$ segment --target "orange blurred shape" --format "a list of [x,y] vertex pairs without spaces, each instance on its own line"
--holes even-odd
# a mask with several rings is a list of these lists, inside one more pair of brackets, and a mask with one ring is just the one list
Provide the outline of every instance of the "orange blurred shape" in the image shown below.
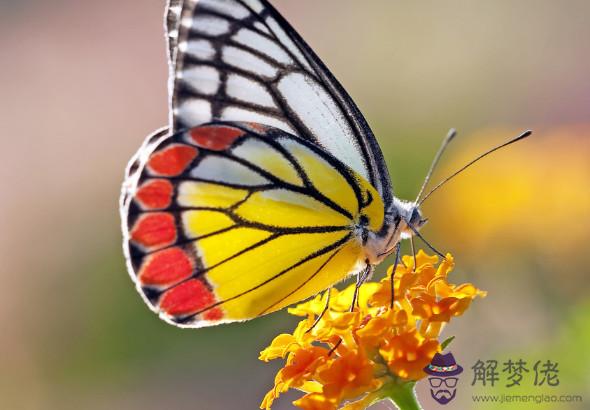
[[[436,227],[433,231],[446,232],[445,239],[452,249],[460,249],[476,258],[490,249],[512,251],[528,250],[532,252],[548,253],[556,257],[569,255],[571,250],[578,249],[590,240],[590,124],[565,127],[537,132],[527,140],[495,154],[457,178],[428,201],[424,211]],[[520,132],[512,130],[489,130],[456,142],[461,151],[439,175],[445,175],[472,159],[480,151],[487,149],[492,144]],[[473,140],[477,141],[474,149]]]

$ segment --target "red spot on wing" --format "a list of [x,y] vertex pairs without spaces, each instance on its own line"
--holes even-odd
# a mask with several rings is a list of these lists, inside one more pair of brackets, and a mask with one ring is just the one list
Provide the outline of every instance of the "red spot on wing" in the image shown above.
[[166,313],[172,316],[177,316],[193,314],[214,304],[215,298],[213,294],[201,280],[196,279],[192,279],[173,288],[165,293],[160,303],[160,308]]
[[131,239],[136,243],[145,247],[162,246],[170,245],[172,243],[176,240],[176,234],[175,221],[173,215],[165,212],[159,212],[146,215],[142,215],[135,224],[131,232]]
[[135,197],[136,201],[143,207],[149,209],[160,209],[169,207],[172,200],[173,186],[170,181],[162,179],[154,179],[156,180],[151,180],[143,184],[137,191]]
[[244,123],[248,126],[247,127],[254,131],[263,134],[264,132],[265,134],[268,129],[268,127],[264,125],[257,123],[251,122]]
[[148,162],[148,168],[155,174],[166,176],[176,176],[182,173],[198,154],[198,150],[196,148],[186,145],[174,144],[152,154]]
[[231,146],[234,141],[239,137],[245,134],[243,130],[236,128],[225,126],[214,126],[206,126],[194,128],[189,131],[190,138],[197,146],[208,149],[220,151],[226,149]]
[[223,311],[219,308],[213,308],[203,314],[203,319],[209,321],[218,321],[222,319],[224,315]]
[[139,272],[139,280],[143,285],[162,286],[170,286],[189,278],[193,273],[195,264],[191,257],[184,251],[177,247],[172,248],[160,251],[149,256]]

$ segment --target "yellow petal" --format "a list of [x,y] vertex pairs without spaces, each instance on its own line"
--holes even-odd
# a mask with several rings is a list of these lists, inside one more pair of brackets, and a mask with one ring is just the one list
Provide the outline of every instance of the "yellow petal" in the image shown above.
[[291,346],[297,343],[297,342],[294,336],[289,334],[280,334],[279,336],[275,337],[270,346],[265,349],[260,353],[259,360],[267,362],[279,358],[284,358],[286,354],[289,350]]

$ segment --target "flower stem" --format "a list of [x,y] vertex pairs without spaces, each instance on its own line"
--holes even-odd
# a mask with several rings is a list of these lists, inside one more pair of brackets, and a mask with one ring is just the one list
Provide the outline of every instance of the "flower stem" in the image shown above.
[[415,382],[406,382],[404,383],[394,382],[383,387],[383,398],[391,400],[399,410],[422,410],[422,408],[417,400],[414,388],[415,388]]

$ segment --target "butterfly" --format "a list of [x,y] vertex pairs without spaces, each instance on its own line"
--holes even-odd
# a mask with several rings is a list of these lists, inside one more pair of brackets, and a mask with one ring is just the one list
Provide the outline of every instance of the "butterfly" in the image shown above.
[[167,5],[166,24],[169,70],[169,125],[148,137],[128,165],[120,202],[124,247],[128,271],[145,303],[166,322],[182,327],[200,327],[251,319],[273,312],[314,295],[353,274],[362,280],[388,255],[399,249],[400,240],[416,234],[425,221],[416,202],[399,201],[394,195],[388,171],[378,143],[358,108],[337,80],[288,22],[266,0],[170,0]]

